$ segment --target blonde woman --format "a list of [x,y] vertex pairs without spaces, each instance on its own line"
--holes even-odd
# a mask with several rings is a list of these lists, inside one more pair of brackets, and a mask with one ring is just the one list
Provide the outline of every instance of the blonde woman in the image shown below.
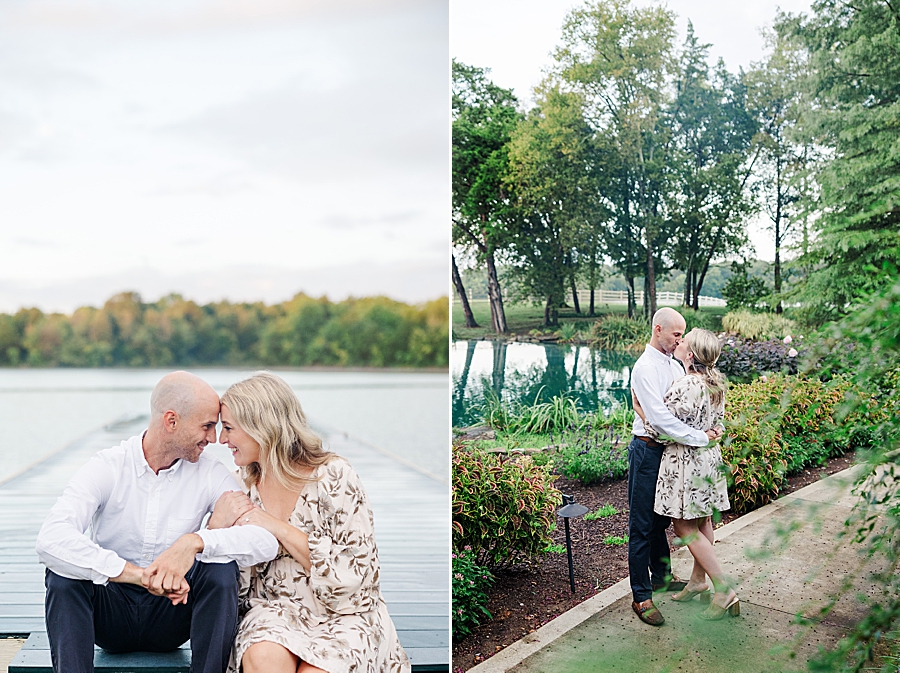
[[360,479],[345,459],[323,450],[321,439],[309,428],[297,397],[285,381],[264,371],[231,386],[221,398],[222,429],[219,443],[229,445],[247,493],[236,492],[219,504],[216,525],[231,518],[234,525],[259,525],[273,534],[281,545],[275,560],[241,570],[240,623],[228,671],[250,673],[343,673],[349,671],[380,673],[405,673],[411,669],[379,590],[379,565],[373,533],[372,514]]
[[[671,596],[674,601],[687,601],[701,594],[708,595],[707,574],[716,590],[709,607],[701,616],[706,619],[721,619],[727,613],[735,617],[740,611],[739,599],[724,574],[713,549],[714,535],[711,514],[730,509],[721,453],[717,444],[700,448],[668,442],[662,456],[655,495],[654,512],[671,518],[675,534],[686,543],[694,559],[691,577],[684,589]],[[674,356],[684,364],[686,375],[674,381],[664,397],[665,404],[678,419],[693,428],[704,431],[723,426],[726,381],[724,377],[715,366],[721,352],[721,345],[717,337],[709,331],[695,328],[687,334],[675,349]],[[634,410],[643,417],[641,408],[637,405]],[[647,431],[654,432],[646,422]]]

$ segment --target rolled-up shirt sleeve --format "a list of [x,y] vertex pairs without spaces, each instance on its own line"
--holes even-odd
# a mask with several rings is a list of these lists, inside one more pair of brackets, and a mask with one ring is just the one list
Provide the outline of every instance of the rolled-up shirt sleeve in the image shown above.
[[[277,538],[266,530],[258,526],[233,526],[229,528],[203,529],[196,532],[204,540],[204,549],[196,558],[205,563],[226,563],[234,560],[241,566],[245,567],[273,560],[278,553],[279,545]],[[208,511],[212,512],[219,497],[226,492],[241,490],[237,480],[221,462],[214,472],[215,485],[212,490],[214,496]]]
[[77,471],[51,510],[38,535],[36,549],[40,561],[56,574],[72,579],[91,581],[96,584],[106,584],[110,578],[120,575],[127,562],[114,552],[100,547],[86,534],[97,511],[107,502],[115,481],[110,465],[98,458],[94,458]]
[[650,367],[635,368],[632,374],[632,389],[645,415],[646,423],[652,426],[661,438],[667,437],[676,442],[686,445],[700,447],[705,446],[709,443],[709,439],[705,432],[692,428],[674,416],[663,402],[667,386]]

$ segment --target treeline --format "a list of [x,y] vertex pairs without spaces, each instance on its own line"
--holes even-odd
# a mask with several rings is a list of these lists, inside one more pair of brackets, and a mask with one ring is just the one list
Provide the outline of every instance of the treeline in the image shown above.
[[[498,266],[507,272],[506,284],[518,295],[543,300],[545,324],[557,324],[557,308],[569,300],[580,313],[576,287],[594,290],[602,284],[605,264],[626,280],[630,316],[655,312],[657,278],[680,275],[685,306],[695,307],[716,261],[752,257],[746,226],[757,216],[767,225],[775,251],[768,306],[779,313],[786,299],[804,306],[806,321],[817,325],[846,313],[860,299],[887,282],[900,260],[898,179],[900,160],[895,150],[900,109],[900,54],[897,49],[898,15],[889,2],[865,0],[852,4],[816,1],[809,15],[777,14],[764,58],[745,71],[730,72],[722,61],[711,67],[707,47],[689,23],[685,42],[677,46],[675,15],[663,6],[635,7],[626,0],[589,0],[568,15],[546,76],[536,89],[534,107],[522,110],[512,92],[492,84],[484,68],[453,62],[453,238],[457,250],[486,270],[494,331],[506,331]],[[466,292],[454,258],[454,283],[461,298]],[[635,306],[635,293],[644,289],[644,307]],[[797,283],[786,284],[787,263]],[[747,265],[736,267],[737,275],[748,275]]]
[[0,366],[105,367],[109,366],[146,367],[207,365],[304,366],[446,367],[448,363],[448,307],[446,297],[416,307],[383,297],[352,298],[339,302],[300,294],[281,304],[219,302],[201,305],[174,293],[150,304],[143,302],[138,294],[126,291],[109,299],[102,308],[82,307],[70,315],[56,313],[46,314],[35,308],[21,310],[14,314],[0,314]]

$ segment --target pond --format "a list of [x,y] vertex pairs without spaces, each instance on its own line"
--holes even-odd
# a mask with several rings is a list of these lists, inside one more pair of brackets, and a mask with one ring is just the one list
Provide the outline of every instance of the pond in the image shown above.
[[608,411],[630,400],[630,373],[639,353],[592,349],[586,346],[562,345],[554,343],[541,344],[481,340],[461,340],[453,343],[451,350],[452,394],[452,415],[454,427],[464,427],[482,421],[481,410],[486,395],[494,394],[507,402],[530,404],[549,400],[553,396],[563,395],[575,399],[584,411]]

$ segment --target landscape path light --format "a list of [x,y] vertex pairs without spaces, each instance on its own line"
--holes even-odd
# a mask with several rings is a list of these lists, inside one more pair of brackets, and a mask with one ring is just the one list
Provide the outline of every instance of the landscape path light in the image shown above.
[[572,593],[575,593],[574,570],[573,565],[571,541],[569,523],[569,519],[582,516],[589,511],[587,507],[574,502],[574,496],[563,494],[563,505],[558,511],[558,515],[564,519],[570,585]]

